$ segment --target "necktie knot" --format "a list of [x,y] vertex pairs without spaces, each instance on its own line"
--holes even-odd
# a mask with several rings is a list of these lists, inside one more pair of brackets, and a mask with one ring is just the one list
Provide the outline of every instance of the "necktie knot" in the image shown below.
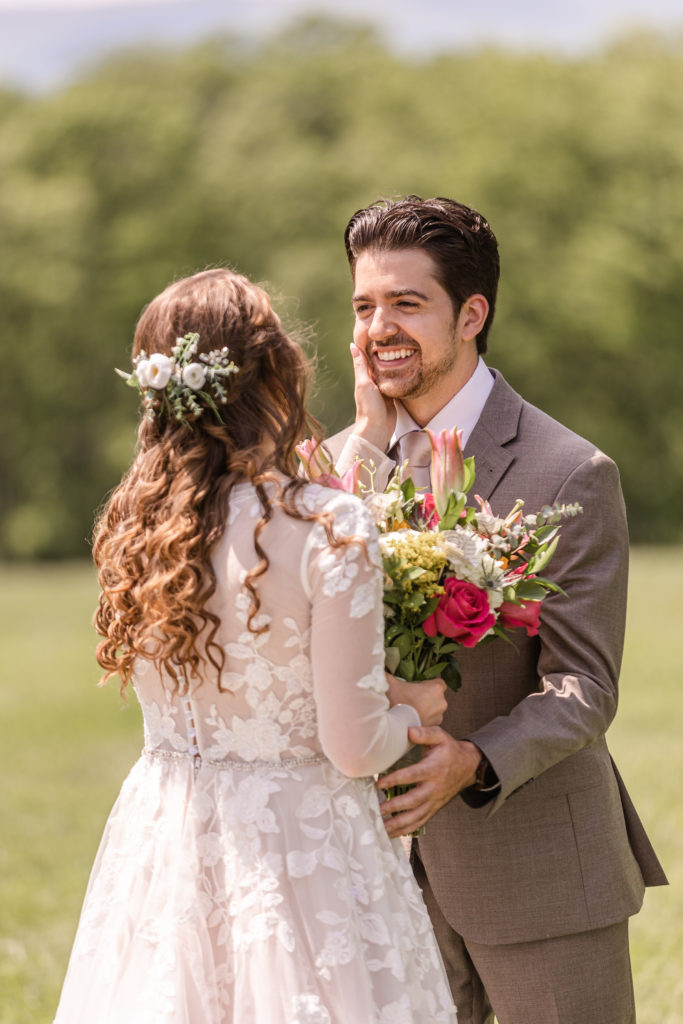
[[432,451],[431,443],[428,434],[422,429],[410,431],[401,438],[399,444],[401,456],[401,460],[408,460],[407,472],[412,479],[416,487],[424,488],[430,486],[430,475]]

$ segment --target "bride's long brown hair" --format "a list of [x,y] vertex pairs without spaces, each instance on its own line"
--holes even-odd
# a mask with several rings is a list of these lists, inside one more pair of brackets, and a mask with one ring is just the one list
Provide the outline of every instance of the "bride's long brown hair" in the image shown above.
[[94,528],[93,553],[102,590],[93,624],[103,638],[97,648],[97,659],[104,672],[102,683],[118,673],[123,693],[130,680],[137,657],[152,659],[169,677],[173,687],[185,693],[205,660],[214,667],[219,687],[225,652],[214,640],[221,620],[205,606],[217,587],[209,552],[224,530],[233,485],[240,480],[250,479],[258,492],[262,514],[255,528],[254,543],[260,561],[244,582],[251,595],[250,629],[260,604],[255,582],[269,563],[258,539],[278,502],[292,516],[323,519],[329,537],[327,517],[304,514],[295,498],[303,482],[297,478],[296,444],[305,436],[320,438],[320,427],[304,407],[312,371],[300,345],[285,333],[265,291],[243,276],[226,269],[211,269],[172,283],[143,310],[134,335],[133,355],[159,353],[170,355],[177,338],[193,332],[199,334],[198,351],[203,354],[226,346],[239,371],[229,382],[229,401],[220,407],[221,424],[208,408],[192,423],[182,423],[160,411],[153,419],[142,417],[138,433],[138,451],[132,465],[101,511]]

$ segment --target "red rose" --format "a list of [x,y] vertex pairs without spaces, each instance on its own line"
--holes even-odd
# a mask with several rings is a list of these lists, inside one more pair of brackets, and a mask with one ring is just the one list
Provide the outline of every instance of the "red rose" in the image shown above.
[[503,602],[499,608],[499,624],[506,628],[511,628],[524,627],[528,636],[533,636],[538,633],[540,624],[540,614],[541,600],[523,600],[521,605],[510,602]]
[[445,592],[440,598],[437,608],[423,623],[424,632],[429,636],[441,634],[454,640],[465,647],[474,647],[482,637],[495,624],[495,617],[490,608],[487,593],[473,584],[450,577],[446,580],[444,586]]

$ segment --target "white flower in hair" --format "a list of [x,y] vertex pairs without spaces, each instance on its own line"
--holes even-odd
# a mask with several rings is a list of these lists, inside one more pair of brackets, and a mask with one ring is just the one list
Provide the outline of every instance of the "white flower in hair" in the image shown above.
[[139,390],[149,420],[163,413],[189,426],[208,407],[219,422],[223,422],[217,406],[228,403],[230,378],[240,370],[230,358],[228,347],[198,354],[199,334],[189,333],[182,338],[178,338],[170,356],[155,352],[149,356],[143,350],[133,361],[133,373],[115,370],[129,385]]
[[[149,368],[150,364],[148,359],[144,358],[137,361],[135,368],[135,376],[140,387],[145,388],[151,386],[150,381]],[[120,373],[122,371],[116,371]]]
[[[171,378],[174,367],[174,361],[169,357],[160,353],[153,353],[146,361],[147,365],[146,370],[147,383],[146,386],[159,390],[165,388]],[[137,371],[139,375],[139,366]]]
[[206,381],[206,368],[200,363],[195,362],[189,364],[182,369],[182,380],[186,385],[195,391],[200,390],[204,385]]

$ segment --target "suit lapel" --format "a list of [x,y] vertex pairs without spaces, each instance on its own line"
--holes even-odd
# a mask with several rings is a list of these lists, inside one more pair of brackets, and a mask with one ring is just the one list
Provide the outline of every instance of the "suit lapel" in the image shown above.
[[476,493],[484,499],[488,500],[499,482],[514,460],[514,456],[503,446],[516,437],[523,401],[519,395],[510,387],[498,371],[492,370],[495,380],[493,389],[465,447],[465,457],[474,456],[476,474],[475,487]]

